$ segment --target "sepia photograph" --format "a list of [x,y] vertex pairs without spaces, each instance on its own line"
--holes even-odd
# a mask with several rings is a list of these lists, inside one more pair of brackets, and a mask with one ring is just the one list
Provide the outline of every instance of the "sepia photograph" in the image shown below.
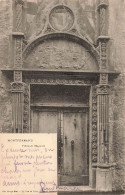
[[94,195],[98,194],[102,195],[125,194],[125,0],[0,0],[0,195],[37,195],[41,194],[50,195]]

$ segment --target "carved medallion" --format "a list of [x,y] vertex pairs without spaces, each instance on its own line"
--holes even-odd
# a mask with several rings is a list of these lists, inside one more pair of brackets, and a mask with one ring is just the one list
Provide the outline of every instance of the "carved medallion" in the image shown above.
[[59,6],[57,6],[54,8],[52,10],[49,17],[50,23],[53,28],[58,31],[66,31],[70,29],[73,25],[74,21],[74,17],[73,13],[68,7],[61,5]]

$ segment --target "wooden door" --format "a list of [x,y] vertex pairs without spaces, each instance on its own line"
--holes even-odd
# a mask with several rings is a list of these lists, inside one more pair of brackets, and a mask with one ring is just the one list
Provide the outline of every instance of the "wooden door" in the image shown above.
[[78,109],[74,108],[70,109],[64,109],[60,108],[56,109],[48,108],[46,109],[38,109],[33,111],[32,114],[32,132],[37,133],[57,133],[58,137],[58,146],[57,150],[58,154],[58,181],[59,185],[69,185],[73,186],[78,185],[88,185],[88,168],[89,166],[87,150],[88,152],[88,128],[87,130],[88,122],[88,115],[86,110],[82,109]]
[[59,154],[59,169],[60,167],[59,174],[59,184],[62,185],[88,185],[88,178],[89,180],[88,173],[88,158],[87,154],[88,148],[88,142],[87,144],[88,138],[87,124],[88,119],[87,112],[80,110],[76,109],[72,109],[72,110],[67,109],[62,112],[62,121],[61,119],[62,124],[60,130],[60,139],[59,143],[61,143],[59,148],[60,153]]

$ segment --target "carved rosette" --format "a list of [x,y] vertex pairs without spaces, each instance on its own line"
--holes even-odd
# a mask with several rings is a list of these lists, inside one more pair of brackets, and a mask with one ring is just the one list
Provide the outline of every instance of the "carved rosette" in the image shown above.
[[27,84],[25,84],[24,93],[24,104],[23,119],[23,132],[25,133],[29,133],[29,120],[30,106],[30,97],[29,92],[30,94],[29,85]]
[[96,88],[97,87],[93,86],[92,91],[92,162],[95,163],[97,162],[97,97]]

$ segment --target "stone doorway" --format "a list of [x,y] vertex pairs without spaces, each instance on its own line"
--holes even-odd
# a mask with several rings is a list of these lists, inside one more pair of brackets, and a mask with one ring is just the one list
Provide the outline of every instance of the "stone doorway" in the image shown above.
[[89,185],[89,98],[90,88],[86,86],[58,86],[36,85],[31,85],[31,129],[32,133],[57,133],[58,141],[57,146],[58,160],[57,158],[58,170],[58,185],[69,186],[80,186]]

